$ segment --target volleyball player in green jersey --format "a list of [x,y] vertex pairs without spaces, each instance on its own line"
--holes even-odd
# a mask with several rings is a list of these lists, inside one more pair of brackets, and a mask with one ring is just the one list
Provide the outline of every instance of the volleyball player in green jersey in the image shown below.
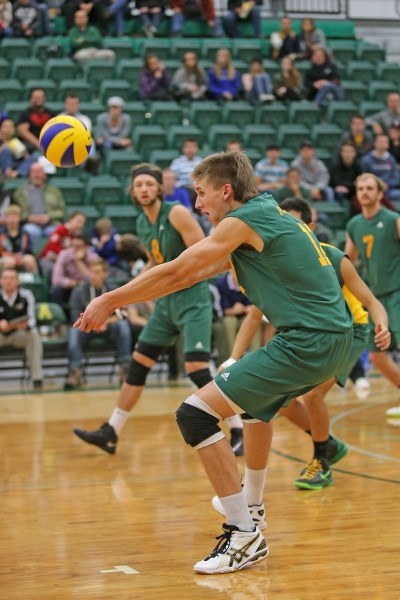
[[243,153],[221,153],[208,156],[194,170],[196,207],[207,215],[214,229],[210,236],[190,247],[174,260],[154,267],[127,284],[92,301],[74,325],[87,332],[100,327],[115,308],[134,302],[140,302],[167,295],[227,270],[231,259],[241,286],[248,297],[263,312],[278,331],[274,338],[265,346],[244,357],[217,376],[215,380],[188,397],[176,411],[177,423],[186,442],[196,449],[208,476],[222,504],[227,519],[218,543],[209,556],[193,565],[196,572],[213,574],[237,571],[264,559],[268,553],[268,548],[259,528],[254,525],[242,488],[234,454],[218,423],[235,413],[246,413],[257,419],[268,422],[285,402],[314,388],[347,367],[352,342],[352,318],[345,303],[332,265],[316,239],[309,229],[282,210],[268,193],[259,197],[251,163]]
[[[354,263],[358,254],[366,270],[367,278],[372,291],[385,307],[389,317],[389,326],[392,336],[392,348],[400,347],[400,218],[399,214],[381,206],[385,188],[384,183],[374,175],[369,173],[365,173],[356,178],[356,193],[362,212],[351,219],[347,226],[347,235],[345,251]],[[400,384],[400,368],[392,358],[389,352],[384,353],[378,352],[372,335],[368,348],[371,361],[386,378],[399,388]],[[389,409],[386,413],[390,419],[400,418],[400,406]]]

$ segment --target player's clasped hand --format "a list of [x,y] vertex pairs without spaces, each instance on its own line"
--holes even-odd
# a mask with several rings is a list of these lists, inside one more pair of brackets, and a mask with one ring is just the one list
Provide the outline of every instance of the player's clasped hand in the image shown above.
[[101,329],[105,324],[113,311],[108,308],[101,296],[91,301],[85,310],[73,325],[74,328],[78,328],[82,331],[89,333],[89,332]]
[[390,346],[391,342],[391,333],[384,325],[378,324],[375,329],[375,343],[380,350],[383,351],[387,350]]

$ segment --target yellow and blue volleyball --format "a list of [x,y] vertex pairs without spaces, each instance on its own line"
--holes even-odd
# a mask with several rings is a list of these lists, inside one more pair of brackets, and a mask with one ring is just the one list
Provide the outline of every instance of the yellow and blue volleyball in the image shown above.
[[53,164],[58,167],[73,167],[82,164],[88,157],[92,144],[92,137],[90,132],[80,120],[74,117],[66,115],[59,115],[49,120],[43,127],[40,133],[39,140],[41,149],[45,157]]

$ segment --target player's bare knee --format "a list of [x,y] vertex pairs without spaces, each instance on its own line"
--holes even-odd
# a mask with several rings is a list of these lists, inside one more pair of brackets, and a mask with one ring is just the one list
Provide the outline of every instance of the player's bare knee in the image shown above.
[[218,424],[222,417],[218,414],[199,398],[192,393],[181,405],[176,412],[176,420],[185,442],[196,449],[200,449],[221,440],[225,437]]

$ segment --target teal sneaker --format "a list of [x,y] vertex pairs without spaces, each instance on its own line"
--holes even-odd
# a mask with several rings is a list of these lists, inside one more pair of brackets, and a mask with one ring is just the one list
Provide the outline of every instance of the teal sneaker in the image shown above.
[[332,465],[338,462],[348,454],[349,450],[348,446],[342,441],[336,438],[328,439],[327,458],[329,465]]
[[319,490],[332,484],[333,480],[332,475],[327,462],[313,457],[306,470],[301,473],[299,478],[293,483],[298,489],[313,490]]

